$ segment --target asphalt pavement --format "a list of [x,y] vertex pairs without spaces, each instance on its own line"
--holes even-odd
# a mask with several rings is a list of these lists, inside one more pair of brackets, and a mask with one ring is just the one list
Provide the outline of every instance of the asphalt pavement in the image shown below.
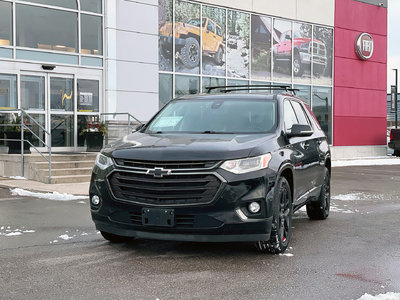
[[283,255],[269,255],[257,253],[251,244],[224,243],[220,244],[139,240],[126,244],[112,244],[104,240],[95,229],[90,217],[88,200],[56,201],[11,195],[8,189],[0,188],[0,299],[332,299],[357,299],[365,293],[374,295],[389,292],[400,292],[400,166],[375,166],[371,167],[345,167],[333,169],[332,188],[332,212],[326,221],[310,221],[304,211],[297,211],[294,216],[291,248]]

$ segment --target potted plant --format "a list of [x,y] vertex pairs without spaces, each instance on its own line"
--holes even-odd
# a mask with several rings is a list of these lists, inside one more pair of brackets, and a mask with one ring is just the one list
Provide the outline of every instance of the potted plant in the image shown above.
[[88,152],[98,152],[102,149],[103,145],[104,136],[107,134],[107,129],[104,122],[92,121],[94,122],[87,122],[87,128],[83,129],[80,134],[84,136],[86,141],[87,151]]
[[[11,120],[6,122],[7,126],[6,125],[4,131],[7,141],[9,147],[8,154],[21,154],[21,117],[17,115],[17,117],[13,112]],[[30,145],[27,141],[32,139],[32,133],[28,129],[24,129],[24,154],[30,154]],[[27,126],[27,122],[24,122],[24,125]]]

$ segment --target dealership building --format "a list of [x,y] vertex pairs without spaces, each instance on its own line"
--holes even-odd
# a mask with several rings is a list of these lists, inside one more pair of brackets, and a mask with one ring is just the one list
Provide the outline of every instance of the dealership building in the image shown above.
[[[283,1],[247,0],[209,0],[199,1],[163,0],[0,0],[0,121],[5,122],[13,117],[12,109],[24,109],[50,133],[53,151],[84,151],[86,142],[79,136],[90,120],[96,120],[103,113],[129,113],[141,121],[146,121],[168,101],[177,96],[204,92],[206,87],[212,85],[283,84],[299,89],[297,94],[308,102],[330,141],[334,158],[386,155],[387,0],[291,0]],[[36,128],[45,140],[49,137]],[[116,118],[123,123],[124,114]]]

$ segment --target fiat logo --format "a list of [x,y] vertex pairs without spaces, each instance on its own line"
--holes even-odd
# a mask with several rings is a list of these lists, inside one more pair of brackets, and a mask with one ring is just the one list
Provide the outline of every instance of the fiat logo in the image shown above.
[[356,53],[358,57],[362,60],[365,60],[370,59],[373,53],[374,45],[373,39],[371,35],[367,33],[361,33],[356,40],[355,47]]

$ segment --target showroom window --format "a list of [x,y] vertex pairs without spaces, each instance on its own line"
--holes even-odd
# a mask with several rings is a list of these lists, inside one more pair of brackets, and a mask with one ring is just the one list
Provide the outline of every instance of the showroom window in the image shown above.
[[20,76],[20,81],[21,107],[21,108],[27,110],[45,110],[45,78],[42,76]]
[[12,36],[12,3],[0,1],[0,46],[9,46],[13,44]]
[[78,9],[77,2],[76,0],[29,0],[29,2],[33,2],[35,3],[49,5],[53,6],[57,6],[72,9]]
[[321,127],[327,136],[330,144],[332,141],[332,89],[323,87],[313,87],[312,102],[312,110],[315,116]]
[[90,12],[102,14],[102,0],[80,0],[80,4],[81,8],[82,11],[86,11]]
[[18,4],[16,6],[16,45],[24,47],[35,48],[46,50],[52,50],[77,53],[78,47],[77,14],[72,12]]
[[81,41],[82,39],[81,46],[81,54],[87,54],[102,55],[102,19],[101,17],[83,14],[81,14],[81,36],[82,34]]
[[99,80],[77,79],[78,99],[78,112],[99,112]]
[[[317,111],[327,131],[327,136],[331,136],[332,90],[333,46],[333,28],[270,16],[250,13],[243,11],[182,0],[158,0],[159,15],[158,23],[159,33],[159,108],[163,107],[167,101],[174,97],[194,93],[200,86],[202,92],[206,92],[206,87],[218,85],[246,85],[250,82],[256,85],[286,85],[300,90],[295,93],[310,105],[312,109]],[[321,101],[315,94],[320,95],[330,93],[328,100],[328,108],[323,111]],[[278,90],[264,92],[278,94]]]

